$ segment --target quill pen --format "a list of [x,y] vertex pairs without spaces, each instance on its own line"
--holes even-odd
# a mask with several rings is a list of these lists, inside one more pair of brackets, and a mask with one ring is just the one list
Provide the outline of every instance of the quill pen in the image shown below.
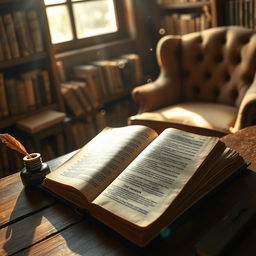
[[12,136],[7,133],[3,133],[5,134],[0,134],[0,140],[8,147],[16,151],[25,155],[29,158],[31,159],[32,158],[29,153],[28,153],[23,145],[16,139]]

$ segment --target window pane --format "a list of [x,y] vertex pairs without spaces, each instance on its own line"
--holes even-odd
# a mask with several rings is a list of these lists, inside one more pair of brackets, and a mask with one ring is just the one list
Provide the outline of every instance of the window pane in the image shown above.
[[65,0],[44,0],[44,4],[47,5],[51,5],[55,4],[64,3],[67,1]]
[[46,12],[47,10],[47,15],[49,24],[51,37],[52,43],[58,43],[68,41],[73,39],[73,37],[71,27],[70,18],[68,12],[67,6],[61,5],[62,6],[47,7]]
[[79,39],[82,38],[94,36],[113,32],[117,31],[117,26],[113,0],[98,0],[96,1],[92,1],[76,3],[73,4],[74,17],[75,21],[77,36]]

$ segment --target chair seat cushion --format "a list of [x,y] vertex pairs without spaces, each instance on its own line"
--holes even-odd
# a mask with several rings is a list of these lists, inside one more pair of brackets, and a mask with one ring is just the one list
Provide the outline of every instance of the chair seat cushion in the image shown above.
[[131,120],[151,120],[167,122],[174,123],[196,127],[211,129],[218,131],[222,133],[229,133],[231,128],[234,124],[238,109],[236,107],[215,103],[191,102],[182,103],[170,106],[150,112],[145,112],[131,117]]

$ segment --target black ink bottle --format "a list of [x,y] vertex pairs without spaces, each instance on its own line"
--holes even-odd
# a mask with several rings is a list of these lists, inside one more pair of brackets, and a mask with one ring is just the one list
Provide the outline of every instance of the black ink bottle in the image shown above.
[[34,188],[38,185],[42,184],[47,174],[50,173],[50,169],[48,165],[47,164],[42,162],[42,159],[40,153],[32,153],[29,155],[33,158],[28,158],[30,157],[26,156],[23,158],[24,168],[21,170],[20,175],[22,181],[24,186],[30,188]]

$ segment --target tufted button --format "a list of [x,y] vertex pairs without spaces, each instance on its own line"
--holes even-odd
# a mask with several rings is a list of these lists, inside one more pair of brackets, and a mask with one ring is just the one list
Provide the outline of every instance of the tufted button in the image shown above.
[[212,75],[210,72],[205,72],[204,75],[205,79],[207,80],[211,79]]
[[213,88],[213,95],[216,97],[218,97],[220,93],[220,92],[219,88]]
[[234,63],[237,64],[241,63],[242,58],[240,57],[242,56],[238,56],[234,57]]
[[231,95],[232,99],[236,99],[238,96],[238,92],[236,88],[233,88],[231,92]]
[[216,61],[217,63],[221,63],[223,60],[224,59],[222,55],[217,55],[216,57]]
[[193,91],[194,95],[198,95],[200,92],[200,87],[199,87],[196,85],[193,86]]
[[204,57],[202,54],[198,54],[196,57],[196,60],[200,62],[203,61]]
[[229,82],[231,78],[230,74],[226,73],[224,76],[224,81],[228,82],[228,80]]

